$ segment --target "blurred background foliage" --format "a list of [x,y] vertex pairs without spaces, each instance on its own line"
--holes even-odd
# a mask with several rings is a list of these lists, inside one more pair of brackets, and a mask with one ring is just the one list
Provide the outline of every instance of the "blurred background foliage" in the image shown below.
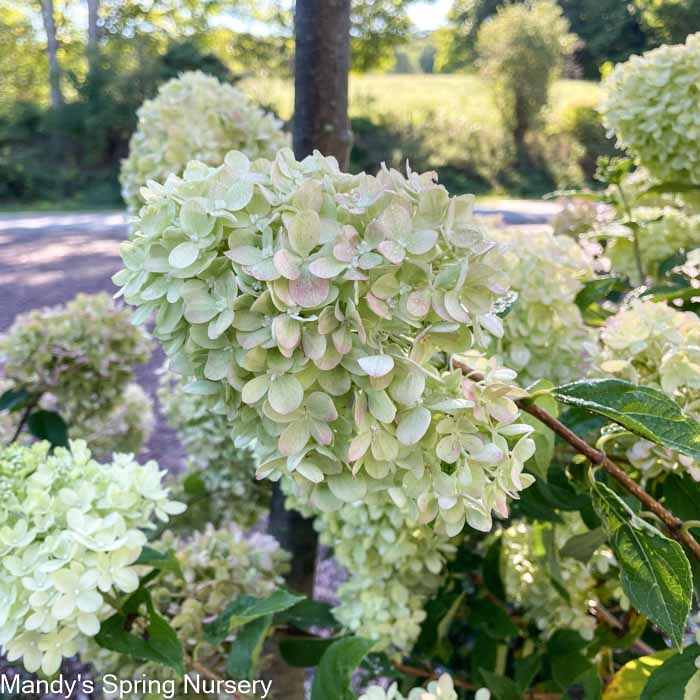
[[[451,190],[538,196],[551,189],[591,183],[596,156],[615,154],[595,109],[599,94],[597,80],[610,64],[665,42],[677,42],[700,28],[700,0],[548,0],[562,16],[571,45],[561,52],[561,70],[547,72],[522,134],[506,110],[500,83],[520,83],[507,65],[493,66],[478,43],[480,32],[488,37],[489,25],[500,22],[509,5],[530,6],[537,3],[508,0],[453,0],[445,26],[429,32],[412,25],[409,14],[410,0],[353,0],[351,106],[355,143],[352,155],[353,170],[376,171],[382,162],[402,167],[407,157],[416,169],[436,169]],[[0,207],[47,206],[70,208],[122,206],[117,176],[141,103],[155,94],[160,83],[186,70],[198,69],[239,85],[263,106],[289,121],[292,109],[293,18],[290,0],[28,0],[24,3],[0,0],[0,195]],[[526,45],[535,66],[539,44],[517,29],[509,33],[510,49]],[[547,55],[539,58],[555,65]]]

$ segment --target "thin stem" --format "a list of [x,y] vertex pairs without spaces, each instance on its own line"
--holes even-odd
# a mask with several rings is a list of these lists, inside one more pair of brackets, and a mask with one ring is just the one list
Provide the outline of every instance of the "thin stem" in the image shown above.
[[38,399],[31,401],[27,404],[22,413],[20,420],[12,437],[8,444],[13,444],[19,437],[32,411],[38,403]]
[[[637,269],[640,279],[640,285],[644,285],[645,278],[638,235],[635,227],[631,227],[633,238],[633,247]],[[622,186],[618,184],[617,186],[626,216],[630,222],[632,219],[632,212]]]
[[[700,561],[700,545],[690,532],[684,529],[684,523],[649,494],[601,451],[594,448],[568,428],[556,418],[540,407],[532,403],[527,399],[520,399],[515,402],[521,409],[536,418],[569,444],[578,452],[583,455],[592,463],[601,467],[642,504],[646,510],[650,511],[662,521],[671,536],[682,544],[686,546],[695,557]],[[475,381],[482,381],[484,377],[455,358],[454,365]]]

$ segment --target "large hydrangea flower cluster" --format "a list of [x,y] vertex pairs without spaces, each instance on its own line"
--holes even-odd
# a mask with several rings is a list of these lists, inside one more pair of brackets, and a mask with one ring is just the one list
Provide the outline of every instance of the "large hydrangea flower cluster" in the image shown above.
[[[568,557],[558,557],[556,574],[560,585],[569,593],[569,600],[565,599],[552,580],[553,572],[549,571],[546,548],[543,543],[542,526],[519,522],[504,530],[502,537],[501,556],[501,571],[508,600],[523,610],[525,619],[534,623],[547,638],[558,629],[575,629],[586,639],[592,639],[597,622],[591,613],[595,605],[600,602],[599,579],[604,578],[615,564],[613,554],[604,547],[599,548],[587,563]],[[558,553],[571,537],[588,531],[578,514],[562,514],[563,523],[552,525],[552,550]]]
[[152,343],[145,331],[131,324],[131,313],[127,309],[115,307],[109,295],[103,293],[94,295],[80,294],[73,300],[64,305],[35,310],[19,315],[6,333],[0,337],[0,361],[6,381],[14,388],[24,387],[31,392],[45,394],[44,400],[50,400],[70,426],[98,419],[106,419],[124,399],[126,387],[134,379],[134,365],[146,362],[150,356]]
[[135,591],[140,582],[134,565],[146,540],[143,530],[151,526],[152,516],[166,522],[169,516],[182,511],[183,505],[171,500],[161,481],[164,474],[153,461],[141,466],[128,455],[116,455],[110,464],[95,462],[84,441],[72,441],[71,450],[59,448],[50,456],[48,443],[40,442],[28,447],[13,445],[0,451],[0,583],[0,645],[10,661],[21,659],[27,670],[54,674],[63,658],[73,656],[87,640],[99,631],[100,621],[113,613],[108,596]]
[[188,161],[197,160],[210,165],[218,165],[229,150],[240,150],[252,159],[263,157],[271,158],[279,149],[289,145],[289,138],[282,130],[282,123],[255,105],[238,89],[200,71],[190,71],[163,84],[154,98],[146,101],[138,111],[138,124],[130,142],[128,158],[123,161],[120,176],[123,197],[130,211],[135,213],[144,202],[139,190],[151,179],[162,183],[170,174],[181,175]]
[[592,261],[576,241],[566,236],[558,236],[545,229],[524,233],[512,229],[494,230],[493,237],[507,245],[506,262],[512,288],[519,296],[504,319],[505,332],[502,337],[492,341],[492,351],[498,354],[506,365],[518,371],[518,380],[526,385],[540,379],[548,379],[555,383],[564,383],[580,376],[584,372],[594,341],[593,331],[586,327],[574,299],[583,286],[584,281],[593,277]]
[[384,170],[377,176],[342,174],[334,160],[315,154],[298,163],[289,149],[280,151],[275,160],[250,162],[244,154],[232,151],[218,168],[190,162],[182,178],[170,177],[162,187],[153,183],[143,192],[147,201],[122,252],[126,268],[114,277],[127,302],[139,307],[134,317],[140,322],[155,314],[155,334],[162,342],[174,371],[192,378],[187,390],[211,396],[228,415],[233,433],[241,443],[251,440],[266,457],[258,469],[259,477],[292,477],[300,499],[323,511],[334,510],[376,491],[386,491],[399,507],[409,506],[424,524],[436,519],[448,534],[457,534],[465,525],[490,530],[492,510],[506,516],[507,501],[532,481],[521,469],[534,450],[529,427],[519,422],[513,371],[492,367],[478,383],[449,368],[445,353],[459,352],[503,330],[494,308],[507,286],[500,250],[472,217],[472,197],[450,197],[433,176]]
[[[243,527],[249,527],[257,523],[260,517],[269,507],[271,485],[269,481],[255,479],[256,460],[250,450],[236,447],[226,416],[215,411],[211,397],[183,392],[183,378],[165,370],[161,376],[158,394],[159,402],[169,424],[176,430],[179,439],[187,453],[186,465],[187,469],[181,481],[183,485],[181,500],[192,501],[188,506],[188,515],[197,518],[199,509],[206,510],[206,520],[217,525],[226,522],[234,522]],[[204,492],[190,496],[183,484],[194,474],[198,476]]]
[[[230,640],[215,647],[204,640],[204,624],[223,612],[227,605],[242,595],[266,597],[283,584],[283,576],[287,569],[289,555],[281,549],[275,539],[262,533],[247,534],[236,524],[230,523],[218,529],[209,524],[205,530],[180,538],[167,531],[154,545],[160,551],[173,550],[179,563],[184,577],[172,573],[162,576],[152,591],[152,597],[156,610],[170,622],[182,643],[185,656],[185,665],[190,675],[196,673],[193,662],[225,677],[227,652],[231,644]],[[85,658],[90,660],[98,673],[115,673],[121,678],[177,679],[177,675],[172,669],[153,662],[139,663],[130,657],[107,651],[92,644],[85,653]],[[131,700],[138,700],[142,695],[132,693]],[[200,696],[191,693],[186,696],[197,700]]]
[[[659,265],[680,252],[687,250],[700,244],[700,215],[688,213],[682,209],[668,206],[663,208],[651,207],[639,207],[634,210],[635,220],[645,222],[637,228],[637,238],[639,245],[643,268],[646,274],[657,277]],[[611,269],[615,272],[628,275],[632,279],[637,279],[637,268],[633,242],[630,236],[612,235],[608,242],[605,252],[610,261]],[[622,225],[614,224],[618,229]]]
[[[453,680],[450,675],[445,673],[441,675],[438,680],[429,682],[426,688],[413,688],[405,698],[399,691],[396,682],[386,689],[376,685],[370,687],[360,696],[358,700],[458,700],[458,694],[455,688]],[[481,689],[476,692],[475,700],[489,700],[491,694],[485,689]]]
[[[636,299],[607,321],[601,333],[602,348],[595,363],[600,373],[619,377],[637,384],[655,387],[663,391],[693,417],[700,420],[700,320],[695,313],[676,310],[664,303]],[[685,470],[700,482],[700,466],[691,458],[661,447],[642,439],[630,438],[627,448],[627,456],[631,463],[642,470],[648,477],[664,470]]]
[[315,522],[322,544],[333,547],[336,561],[349,572],[349,579],[340,585],[337,592],[340,603],[333,611],[339,622],[354,633],[378,642],[377,648],[386,648],[403,653],[408,653],[420,634],[421,625],[425,618],[424,605],[437,591],[442,582],[445,562],[457,549],[447,536],[438,534],[430,525],[421,525],[413,521],[390,500],[375,497],[371,502],[346,504],[338,512],[320,515]]
[[698,114],[697,86],[700,82],[700,33],[689,36],[684,44],[670,46],[665,45],[617,65],[605,82],[605,95],[600,107],[606,127],[614,131],[621,146],[628,149],[655,178],[664,181],[700,183],[700,118]]

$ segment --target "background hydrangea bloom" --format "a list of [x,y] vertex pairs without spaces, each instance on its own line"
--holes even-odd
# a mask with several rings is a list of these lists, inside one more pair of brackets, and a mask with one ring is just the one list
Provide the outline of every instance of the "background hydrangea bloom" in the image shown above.
[[[601,333],[601,350],[596,360],[597,370],[601,373],[619,377],[637,384],[655,387],[663,391],[694,418],[700,419],[700,320],[695,313],[676,310],[662,302],[636,300],[608,319]],[[687,470],[696,480],[700,480],[700,467],[695,460],[644,440],[631,437],[627,440],[627,458],[648,476],[652,476],[663,470]]]
[[136,401],[134,391],[127,397],[124,392],[134,377],[134,366],[146,362],[150,356],[152,344],[147,333],[131,323],[131,311],[115,306],[108,294],[80,294],[68,304],[35,310],[19,315],[5,334],[0,337],[0,365],[9,386],[45,394],[44,401],[51,402],[69,425],[83,426],[87,434],[98,419],[106,421],[115,409],[127,399]]
[[569,557],[557,556],[557,577],[559,586],[565,588],[571,599],[566,601],[552,579],[555,574],[549,567],[545,539],[550,538],[552,552],[556,555],[572,536],[589,532],[578,514],[562,514],[563,522],[552,525],[517,523],[503,531],[501,553],[501,571],[508,600],[523,610],[526,619],[535,623],[545,637],[549,637],[558,629],[576,629],[585,639],[591,639],[596,628],[596,619],[590,614],[592,606],[599,602],[598,579],[607,573],[614,560],[610,551],[603,547],[598,549],[589,562],[585,563]]
[[[217,529],[210,525],[205,530],[180,538],[167,531],[154,546],[161,551],[173,550],[183,573],[183,578],[171,573],[161,577],[152,592],[152,598],[158,612],[170,621],[183,645],[187,672],[193,674],[192,662],[197,661],[209,670],[225,676],[226,659],[231,642],[213,646],[204,641],[203,625],[224,611],[227,605],[242,595],[251,595],[260,598],[271,594],[282,584],[289,557],[272,537],[261,533],[246,534],[237,524],[231,523]],[[85,658],[90,660],[98,673],[115,673],[122,678],[178,679],[176,673],[171,669],[153,662],[139,663],[129,657],[105,650],[92,643],[85,653]],[[190,693],[186,697],[201,697]]]
[[51,675],[57,671],[63,657],[73,656],[85,642],[99,631],[100,622],[114,612],[106,596],[135,591],[140,580],[132,564],[138,559],[146,540],[143,530],[150,527],[153,516],[163,521],[183,510],[182,504],[171,500],[161,481],[163,474],[154,461],[139,466],[130,455],[116,455],[110,464],[101,464],[92,459],[84,441],[71,441],[70,449],[58,448],[49,456],[49,443],[41,442],[28,447],[13,445],[0,450],[0,566],[0,645],[10,661],[21,658],[26,669]]
[[547,379],[555,383],[564,383],[580,376],[585,369],[588,355],[595,337],[593,331],[585,326],[579,310],[574,301],[584,282],[593,277],[592,261],[576,241],[566,236],[558,236],[545,229],[525,233],[511,229],[493,230],[493,237],[507,245],[506,262],[512,288],[519,296],[504,318],[504,335],[492,342],[491,349],[500,356],[505,364],[518,372],[518,379],[524,386],[540,379]]
[[689,35],[684,45],[665,45],[639,56],[632,56],[627,62],[617,65],[605,82],[606,93],[600,108],[607,128],[615,132],[619,145],[629,150],[654,178],[664,181],[700,183],[700,112],[698,108],[697,86],[700,82],[700,34]]
[[138,125],[130,141],[128,158],[123,161],[120,176],[123,197],[130,211],[135,212],[143,203],[139,190],[151,179],[162,183],[170,174],[181,175],[188,161],[197,160],[212,165],[218,165],[229,150],[241,150],[251,159],[273,157],[277,150],[289,144],[289,137],[281,131],[282,123],[255,105],[238,89],[200,71],[189,71],[163,84],[154,98],[146,101],[138,111]]
[[165,370],[161,376],[158,393],[159,403],[170,425],[177,431],[178,437],[187,453],[187,470],[180,481],[177,497],[189,503],[185,517],[188,522],[202,517],[216,525],[227,522],[234,522],[243,527],[253,526],[269,506],[272,485],[268,480],[255,480],[256,459],[250,449],[236,447],[225,415],[216,412],[210,397],[183,392],[183,378]]
[[227,414],[233,436],[254,444],[264,459],[257,473],[260,477],[293,479],[299,499],[327,512],[361,499],[370,491],[383,491],[424,524],[436,519],[447,534],[458,534],[466,523],[483,530],[490,530],[492,510],[506,516],[508,500],[533,481],[521,469],[535,448],[527,425],[519,424],[513,371],[492,367],[478,383],[449,368],[445,353],[460,352],[503,331],[493,307],[507,288],[500,251],[472,215],[472,197],[452,197],[434,182],[434,176],[383,170],[378,176],[342,174],[335,160],[316,154],[298,163],[289,149],[280,151],[275,160],[250,162],[244,154],[232,151],[217,169],[192,161],[181,178],[171,177],[163,186],[152,183],[143,191],[147,202],[121,251],[126,267],[113,278],[140,322],[155,314],[154,334],[162,343],[174,371],[191,379],[187,391],[212,397],[212,405]]
[[[402,696],[394,682],[386,691],[380,686],[371,686],[360,696],[358,700],[458,700],[458,695],[451,676],[445,673],[436,681],[430,681],[425,688],[415,688],[410,691],[407,697]],[[488,700],[490,693],[484,694],[482,689],[477,692],[476,700]]]
[[425,620],[424,605],[437,591],[443,580],[442,574],[445,562],[456,550],[454,540],[438,533],[431,526],[415,523],[391,501],[375,497],[374,502],[346,504],[338,512],[322,514],[314,521],[322,544],[333,547],[336,561],[348,571],[350,578],[339,586],[338,593],[340,603],[333,611],[340,623],[357,635],[378,641],[377,649],[389,647],[394,651],[408,653],[420,634],[421,623]]

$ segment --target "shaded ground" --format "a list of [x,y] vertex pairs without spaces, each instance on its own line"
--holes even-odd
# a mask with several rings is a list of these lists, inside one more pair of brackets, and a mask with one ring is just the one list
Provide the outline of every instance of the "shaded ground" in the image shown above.
[[[123,212],[47,213],[8,214],[0,215],[0,332],[6,329],[18,313],[34,308],[67,302],[79,292],[115,291],[110,278],[120,268],[119,245],[126,238],[127,218]],[[554,202],[524,201],[514,200],[490,203],[477,208],[477,214],[491,218],[499,218],[508,225],[529,225],[545,223],[559,208]],[[163,468],[173,471],[179,468],[183,454],[177,438],[159,414],[156,427],[143,456],[157,459]],[[163,363],[163,353],[158,348],[147,366],[138,369],[138,378],[145,390],[154,398],[157,385],[156,369]]]

